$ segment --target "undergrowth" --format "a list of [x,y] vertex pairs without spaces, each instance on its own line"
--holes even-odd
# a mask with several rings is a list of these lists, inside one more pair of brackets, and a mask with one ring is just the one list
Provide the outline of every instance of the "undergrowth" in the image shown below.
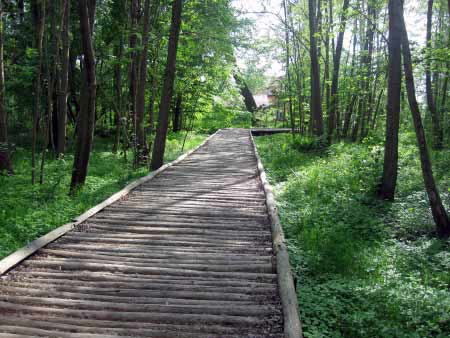
[[[74,197],[69,197],[68,192],[73,161],[73,155],[69,153],[63,160],[48,159],[45,169],[44,184],[31,185],[30,153],[28,149],[18,147],[14,156],[14,175],[9,177],[0,175],[0,259],[38,237],[67,222],[105,199],[122,188],[131,181],[143,176],[149,172],[146,168],[133,169],[131,151],[128,155],[128,159],[126,163],[122,156],[113,154],[106,140],[96,139],[90,161],[88,176],[84,189]],[[168,134],[165,158],[166,162],[174,160],[180,155],[185,133]],[[184,148],[185,152],[197,146],[205,139],[205,135],[189,134]]]
[[[383,149],[376,140],[369,140],[362,144],[337,143],[327,148],[316,146],[309,140],[293,140],[289,134],[255,138],[271,182],[275,186],[281,219],[286,235],[298,294],[299,306],[305,337],[400,337],[450,337],[450,243],[434,237],[434,226],[423,185],[414,135],[404,133],[401,138],[398,191],[395,203],[376,200],[375,195],[382,171]],[[449,206],[450,151],[446,150],[432,155],[435,171],[445,205]]]

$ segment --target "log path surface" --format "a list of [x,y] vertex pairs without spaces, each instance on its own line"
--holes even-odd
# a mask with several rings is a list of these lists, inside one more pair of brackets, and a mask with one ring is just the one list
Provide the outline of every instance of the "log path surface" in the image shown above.
[[167,169],[153,179],[137,188],[124,198],[106,208],[21,263],[0,279],[0,337],[35,337],[96,338],[116,337],[185,338],[283,338],[283,316],[278,287],[270,224],[265,197],[258,174],[257,164],[249,130],[221,130],[204,145],[179,163]]

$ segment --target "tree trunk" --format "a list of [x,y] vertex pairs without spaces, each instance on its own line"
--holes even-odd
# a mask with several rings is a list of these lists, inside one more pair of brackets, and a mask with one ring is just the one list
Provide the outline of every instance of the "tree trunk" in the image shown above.
[[323,134],[323,120],[321,96],[320,75],[319,62],[318,57],[316,35],[316,19],[315,0],[308,0],[309,8],[309,17],[310,39],[310,47],[311,69],[311,105],[312,127],[312,131],[315,136],[321,137]]
[[122,68],[123,44],[123,40],[122,35],[119,40],[117,45],[114,50],[116,61],[114,68],[114,87],[116,103],[115,104],[115,122],[116,126],[114,143],[113,148],[113,153],[117,154],[119,147],[120,139],[121,135],[122,121]]
[[131,51],[130,57],[129,74],[129,117],[131,121],[133,133],[133,150],[135,154],[134,159],[136,166],[137,140],[137,130],[136,107],[136,99],[138,83],[138,67],[139,65],[137,47],[137,40],[139,17],[139,4],[140,0],[131,0],[130,17],[130,25],[129,48]]
[[156,133],[152,156],[151,167],[154,171],[163,165],[167,132],[168,130],[169,115],[170,105],[172,97],[176,70],[176,64],[178,43],[181,25],[182,4],[182,0],[174,0],[172,7],[172,18],[169,39],[167,61],[163,87],[161,97],[157,133]]
[[378,96],[378,97],[375,109],[371,123],[371,129],[374,130],[376,129],[377,125],[377,120],[380,107],[382,97],[383,97],[384,92],[384,88],[383,87]]
[[354,108],[356,104],[358,99],[358,95],[353,95],[347,107],[344,117],[342,132],[342,136],[343,138],[347,138],[349,129],[350,128],[351,118],[353,114]]
[[352,130],[351,138],[350,138],[352,142],[356,142],[357,140],[358,132],[361,125],[362,117],[362,111],[364,104],[364,99],[362,96],[358,101],[358,108],[354,122]]
[[433,0],[428,0],[427,21],[426,41],[427,47],[427,53],[425,66],[426,84],[426,89],[427,103],[428,107],[431,117],[433,128],[433,149],[442,149],[443,145],[443,131],[441,127],[441,123],[439,114],[436,107],[436,103],[432,88],[431,67],[431,60],[430,53],[432,46],[432,28],[433,6]]
[[[142,42],[142,51],[140,57],[140,61],[138,85],[136,97],[136,111],[137,155],[137,163],[144,163],[148,156],[148,152],[147,143],[145,135],[144,123],[145,105],[145,96],[147,77],[147,61],[149,45],[150,16],[150,0],[145,0],[144,7]],[[155,10],[159,5],[159,1],[154,1],[153,5]]]
[[51,24],[51,48],[48,47],[48,43],[46,43],[46,69],[47,91],[46,109],[47,115],[47,122],[43,132],[44,140],[41,157],[40,174],[39,183],[44,184],[44,172],[46,156],[48,151],[49,145],[54,143],[52,139],[52,126],[54,106],[54,102],[53,97],[56,84],[56,79],[58,75],[59,53],[59,40],[57,22],[57,16],[59,16],[58,9],[60,1],[56,1],[50,6]]
[[153,71],[151,83],[151,91],[149,101],[149,127],[152,135],[155,129],[154,123],[155,119],[155,104],[157,92],[157,88],[156,88],[158,84],[157,78],[157,74],[158,63],[157,58],[155,58],[153,67]]
[[73,193],[84,184],[86,179],[90,155],[92,146],[95,116],[96,84],[95,59],[92,40],[91,21],[93,18],[92,14],[88,8],[88,0],[79,0],[79,15],[81,39],[84,61],[83,74],[84,84],[82,94],[80,113],[78,119],[77,135],[75,156],[70,191]]
[[325,49],[324,66],[324,70],[322,86],[322,92],[324,95],[325,111],[328,111],[330,103],[330,87],[329,83],[330,75],[330,46],[331,20],[330,15],[332,3],[332,0],[327,0],[328,4],[326,7],[326,23],[325,38],[321,40],[323,40]]
[[36,48],[38,52],[38,64],[36,70],[33,98],[33,115],[32,138],[31,172],[32,180],[32,184],[35,184],[36,178],[36,158],[37,136],[40,116],[41,94],[41,81],[43,57],[43,40],[45,24],[45,1],[33,0],[32,3],[32,10],[34,25],[36,28]]
[[23,0],[18,0],[17,3],[18,8],[19,12],[19,17],[21,25],[22,24],[24,20],[25,12],[25,1]]
[[364,94],[365,99],[364,102],[363,109],[360,115],[361,117],[361,129],[360,140],[364,139],[367,135],[368,125],[372,114],[373,104],[373,98],[371,89],[372,69],[372,61],[374,42],[374,26],[376,22],[375,18],[376,14],[374,6],[369,1],[367,10],[368,14],[366,36],[365,51],[363,60],[364,70],[364,78],[363,82]]
[[389,39],[388,43],[389,51],[388,78],[388,91],[386,121],[386,135],[383,172],[382,181],[378,194],[379,198],[384,199],[393,200],[395,196],[395,192],[397,180],[398,168],[398,135],[399,127],[400,105],[401,83],[402,78],[401,71],[401,24],[398,19],[403,11],[402,0],[389,0]]
[[349,0],[344,0],[343,4],[341,17],[339,31],[337,39],[336,50],[333,61],[332,83],[331,85],[330,102],[328,122],[328,143],[332,142],[333,135],[336,125],[336,117],[338,113],[339,105],[338,95],[340,63],[343,45],[345,30],[347,18],[347,10],[349,6]]
[[444,237],[450,236],[450,221],[442,202],[439,192],[434,179],[431,161],[428,151],[427,143],[421,117],[419,106],[416,99],[415,88],[412,66],[411,55],[408,37],[402,11],[400,14],[402,41],[402,47],[404,64],[405,78],[408,100],[411,111],[415,129],[420,156],[422,172],[425,186],[427,192],[432,213],[437,229],[439,236]]
[[174,111],[173,128],[173,132],[177,132],[181,131],[182,111],[182,105],[183,97],[181,93],[178,93],[176,103]]
[[[152,60],[151,83],[151,88],[150,93],[148,111],[149,109],[149,128],[152,135],[155,130],[155,104],[157,96],[158,76],[159,56],[161,47],[161,43],[162,37],[158,29],[154,43],[154,48],[152,54]],[[159,10],[157,14],[154,21],[154,30],[156,31],[158,19],[160,12]]]
[[295,118],[293,114],[292,94],[291,83],[290,59],[290,46],[289,29],[288,25],[290,12],[289,7],[286,0],[283,0],[284,15],[286,24],[285,31],[285,37],[286,59],[286,71],[287,81],[288,103],[288,107],[291,124],[292,135],[294,135],[295,131]]
[[[345,112],[343,118],[342,125],[338,125],[338,132],[339,136],[343,138],[347,138],[350,125],[351,116],[353,111],[353,106],[356,101],[356,95],[349,95],[346,103],[346,107]],[[355,57],[357,41],[357,36],[355,32],[351,39],[352,49],[352,53],[348,52],[346,63],[347,66],[350,55],[352,55],[351,66],[346,68],[350,68],[349,75],[349,79],[353,78],[354,71],[355,67]],[[337,116],[338,122],[341,118]],[[338,109],[338,114],[336,115],[341,115]],[[355,25],[357,22],[355,19]]]
[[244,103],[248,112],[252,113],[252,123],[256,123],[254,114],[255,113],[257,109],[257,105],[253,95],[246,82],[242,79],[240,75],[236,73],[233,73],[233,76],[236,83],[240,90],[241,95],[244,99]]
[[12,165],[10,157],[9,150],[7,128],[7,113],[5,105],[5,88],[4,65],[4,55],[3,51],[4,41],[4,30],[3,11],[3,3],[4,2],[0,1],[0,174],[5,171],[9,174],[12,174]]
[[[302,90],[303,92],[302,83],[302,67],[300,57],[300,47],[295,35],[295,31],[292,32],[293,38],[292,37],[293,45],[293,52],[294,66],[296,94],[297,98],[297,102],[299,121],[298,129],[299,133],[303,133],[304,125],[304,118],[303,99]],[[291,20],[291,26],[293,26],[292,18]]]
[[63,17],[62,34],[62,45],[61,64],[60,77],[58,83],[59,88],[58,89],[57,103],[58,107],[58,116],[57,121],[58,121],[57,144],[57,155],[60,156],[64,154],[66,146],[66,135],[67,115],[69,74],[70,40],[70,0],[65,0],[64,3]]

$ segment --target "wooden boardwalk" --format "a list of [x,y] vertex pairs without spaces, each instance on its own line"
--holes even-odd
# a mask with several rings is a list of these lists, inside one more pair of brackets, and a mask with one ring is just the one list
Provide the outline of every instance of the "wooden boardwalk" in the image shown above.
[[284,338],[283,314],[277,282],[276,261],[273,251],[271,225],[266,203],[266,197],[260,182],[256,159],[248,130],[221,130],[203,146],[185,159],[136,189],[126,197],[104,209],[18,265],[0,279],[0,337],[37,337],[98,338],[114,337],[187,338]]
[[[254,136],[263,136],[276,134],[285,133],[292,133],[292,129],[290,128],[252,128],[251,131]],[[298,132],[298,128],[294,130],[296,131],[294,132]]]

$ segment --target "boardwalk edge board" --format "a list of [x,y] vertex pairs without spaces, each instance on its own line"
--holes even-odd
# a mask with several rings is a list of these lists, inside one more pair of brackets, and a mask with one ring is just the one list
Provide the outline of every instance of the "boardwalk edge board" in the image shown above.
[[131,183],[121,190],[105,200],[74,219],[70,222],[61,226],[41,237],[31,242],[24,247],[14,252],[0,261],[0,277],[42,248],[61,237],[72,230],[78,225],[82,223],[102,210],[130,193],[133,190],[156,177],[170,167],[177,164],[206,144],[210,139],[220,131],[220,129],[207,138],[197,147],[183,154],[173,161],[164,165],[155,171]]
[[259,175],[266,197],[266,202],[269,215],[271,220],[271,224],[273,247],[276,257],[276,265],[279,291],[282,305],[284,320],[284,333],[286,338],[302,338],[302,329],[298,309],[297,295],[295,289],[289,260],[289,256],[285,242],[284,235],[278,214],[275,198],[257,149],[252,132],[250,130],[250,135],[255,155],[256,156]]

